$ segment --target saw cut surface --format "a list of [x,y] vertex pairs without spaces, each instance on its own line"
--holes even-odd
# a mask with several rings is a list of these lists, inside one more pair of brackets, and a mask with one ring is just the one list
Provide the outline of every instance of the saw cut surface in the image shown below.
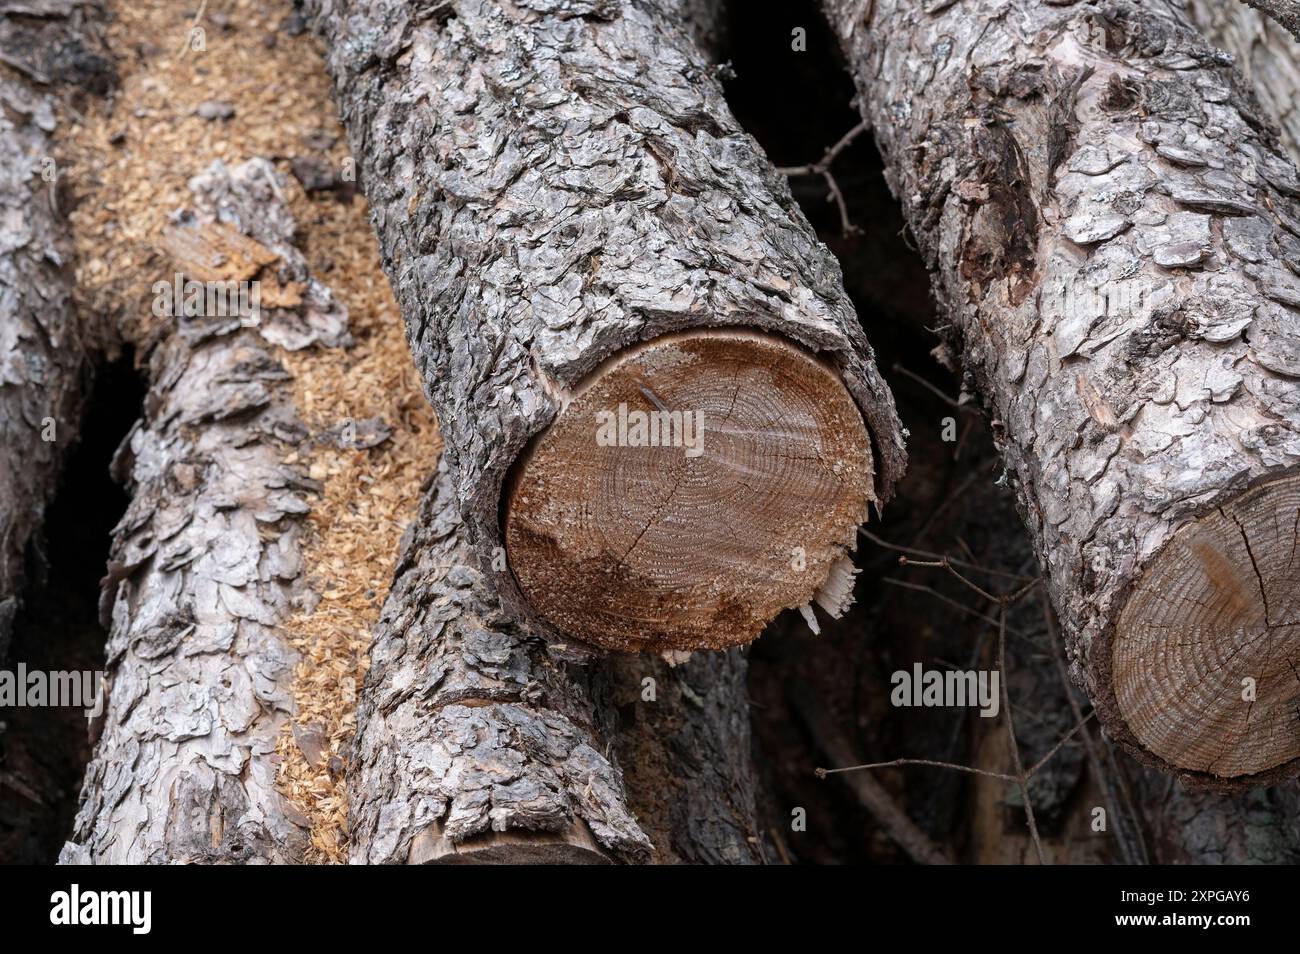
[[834,369],[787,341],[753,332],[712,330],[662,337],[622,353],[595,372],[517,466],[505,523],[509,565],[534,608],[562,633],[602,648],[627,651],[720,648],[748,643],[780,610],[810,602],[836,559],[852,547],[871,500],[872,454],[862,416]]
[[1115,694],[1125,720],[1141,744],[1176,767],[1228,778],[1260,773],[1300,757],[1300,476],[1292,475],[1259,485],[1181,529],[1153,562],[1124,606],[1112,649]]

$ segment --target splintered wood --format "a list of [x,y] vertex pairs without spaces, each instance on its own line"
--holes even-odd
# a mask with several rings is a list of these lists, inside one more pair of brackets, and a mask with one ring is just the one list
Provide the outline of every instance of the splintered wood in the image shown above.
[[[211,0],[199,21],[184,5],[118,3],[108,41],[122,72],[122,88],[111,109],[90,111],[69,144],[70,175],[79,202],[72,214],[78,255],[78,285],[90,308],[119,316],[127,338],[142,351],[161,322],[152,309],[155,282],[171,282],[180,262],[196,280],[239,281],[266,265],[262,252],[220,225],[178,231],[172,217],[191,203],[187,181],[219,158],[232,165],[258,156],[275,158],[310,270],[348,311],[351,346],[273,351],[292,379],[293,403],[310,436],[284,462],[305,467],[322,488],[311,504],[303,570],[311,597],[282,630],[299,657],[293,691],[293,714],[279,739],[279,783],[289,817],[310,833],[309,862],[347,861],[346,795],[342,772],[372,627],[393,574],[398,541],[439,450],[436,427],[418,386],[389,287],[383,277],[364,202],[344,176],[312,178],[311,169],[344,170],[347,153],[317,48],[295,23],[291,3]],[[271,306],[290,306],[306,289],[261,282]],[[310,195],[297,185],[301,179],[317,190]]]

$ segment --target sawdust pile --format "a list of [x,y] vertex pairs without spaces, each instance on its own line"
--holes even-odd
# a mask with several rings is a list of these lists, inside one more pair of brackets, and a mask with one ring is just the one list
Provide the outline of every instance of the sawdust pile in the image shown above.
[[308,194],[290,172],[296,159],[300,171],[343,169],[348,149],[337,121],[319,48],[294,20],[289,0],[196,0],[192,6],[161,0],[116,2],[109,40],[123,82],[111,108],[78,121],[64,161],[76,205],[71,214],[78,254],[78,285],[91,310],[116,320],[129,339],[142,342],[156,320],[151,313],[153,283],[171,277],[172,263],[159,247],[170,213],[189,204],[187,180],[218,158],[232,164],[260,156],[273,159],[290,184],[286,196],[299,225],[301,246],[312,270],[348,308],[354,347],[279,354],[295,381],[297,404],[304,423],[314,433],[377,417],[393,429],[390,439],[366,451],[314,445],[299,458],[325,487],[310,516],[312,530],[305,555],[308,585],[321,598],[314,610],[292,619],[287,635],[302,657],[295,684],[295,716],[279,742],[281,791],[310,827],[313,862],[347,861],[346,800],[343,767],[371,632],[391,578],[399,537],[413,515],[421,480],[432,471],[441,445],[406,347],[396,306],[382,271],[364,200],[340,181]]

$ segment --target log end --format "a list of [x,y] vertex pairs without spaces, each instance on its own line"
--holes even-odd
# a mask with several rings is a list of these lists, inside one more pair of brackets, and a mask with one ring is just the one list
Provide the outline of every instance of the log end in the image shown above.
[[1168,765],[1192,776],[1250,785],[1291,774],[1300,766],[1300,474],[1291,474],[1257,485],[1182,527],[1154,559],[1130,593],[1118,619],[1110,650],[1111,677],[1118,709],[1138,745]]
[[712,330],[668,335],[622,352],[592,374],[516,464],[504,522],[508,560],[523,593],[537,613],[562,634],[609,651],[722,649],[750,642],[779,611],[815,600],[836,564],[853,545],[872,501],[873,459],[866,427],[854,401],[833,367],[788,341],[752,331]]

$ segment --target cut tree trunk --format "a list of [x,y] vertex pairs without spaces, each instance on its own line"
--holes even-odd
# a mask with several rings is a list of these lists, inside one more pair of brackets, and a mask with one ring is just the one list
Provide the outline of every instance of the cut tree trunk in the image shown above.
[[119,450],[113,468],[132,494],[129,507],[116,529],[100,606],[110,633],[107,648],[108,698],[72,838],[60,858],[66,863],[291,862],[301,859],[306,834],[276,790],[276,740],[289,713],[295,656],[279,629],[309,596],[303,578],[301,542],[314,484],[289,456],[308,436],[295,411],[292,380],[267,342],[291,348],[346,343],[346,314],[307,273],[304,259],[291,242],[295,225],[281,199],[277,172],[265,159],[230,168],[218,162],[190,182],[196,206],[165,237],[164,245],[185,277],[209,291],[219,282],[255,282],[261,298],[250,310],[186,311],[184,295],[157,330],[149,358],[149,391],[143,415]]
[[1075,672],[1110,735],[1151,764],[1226,789],[1271,782],[1300,771],[1298,553],[1300,530],[1300,277],[1300,181],[1238,77],[1170,2],[1048,4],[983,0],[922,6],[896,1],[823,0],[848,59],[914,237],[932,272],[951,347],[986,406],[1062,622]]
[[1187,9],[1196,25],[1210,41],[1232,54],[1271,117],[1278,122],[1283,142],[1293,162],[1300,162],[1300,42],[1272,20],[1242,3],[1226,3],[1215,0],[1187,0]]
[[403,542],[395,579],[378,624],[357,718],[357,733],[349,779],[349,814],[352,863],[597,863],[646,860],[651,844],[627,806],[621,773],[609,759],[582,673],[548,657],[544,642],[513,627],[486,585],[467,544],[448,467],[440,461],[437,477],[426,487],[418,514]]
[[[396,577],[378,625],[360,706],[348,789],[352,863],[573,863],[646,862],[736,863],[759,860],[743,661],[735,653],[699,654],[675,670],[648,658],[589,669],[552,659],[545,641],[515,626],[485,582],[465,535],[448,466],[442,461],[402,546]],[[627,785],[614,757],[629,765]],[[645,698],[646,677],[654,679],[652,698]]]
[[57,486],[60,463],[76,438],[96,336],[83,327],[72,300],[71,246],[59,200],[56,137],[61,97],[73,89],[103,95],[116,83],[111,63],[101,53],[102,8],[96,3],[76,3],[71,0],[34,0],[0,9],[0,200],[5,213],[0,219],[0,662],[7,658],[13,622],[24,586],[29,547],[37,542],[45,510]]
[[733,119],[692,32],[702,21],[672,0],[657,3],[452,0],[429,11],[405,0],[304,0],[310,20],[328,46],[327,60],[416,360],[439,418],[469,544],[507,610],[572,651],[721,649],[750,641],[780,608],[818,602],[834,614],[843,606],[855,532],[871,505],[887,502],[905,462],[900,425],[832,258],[799,213],[784,182]]

